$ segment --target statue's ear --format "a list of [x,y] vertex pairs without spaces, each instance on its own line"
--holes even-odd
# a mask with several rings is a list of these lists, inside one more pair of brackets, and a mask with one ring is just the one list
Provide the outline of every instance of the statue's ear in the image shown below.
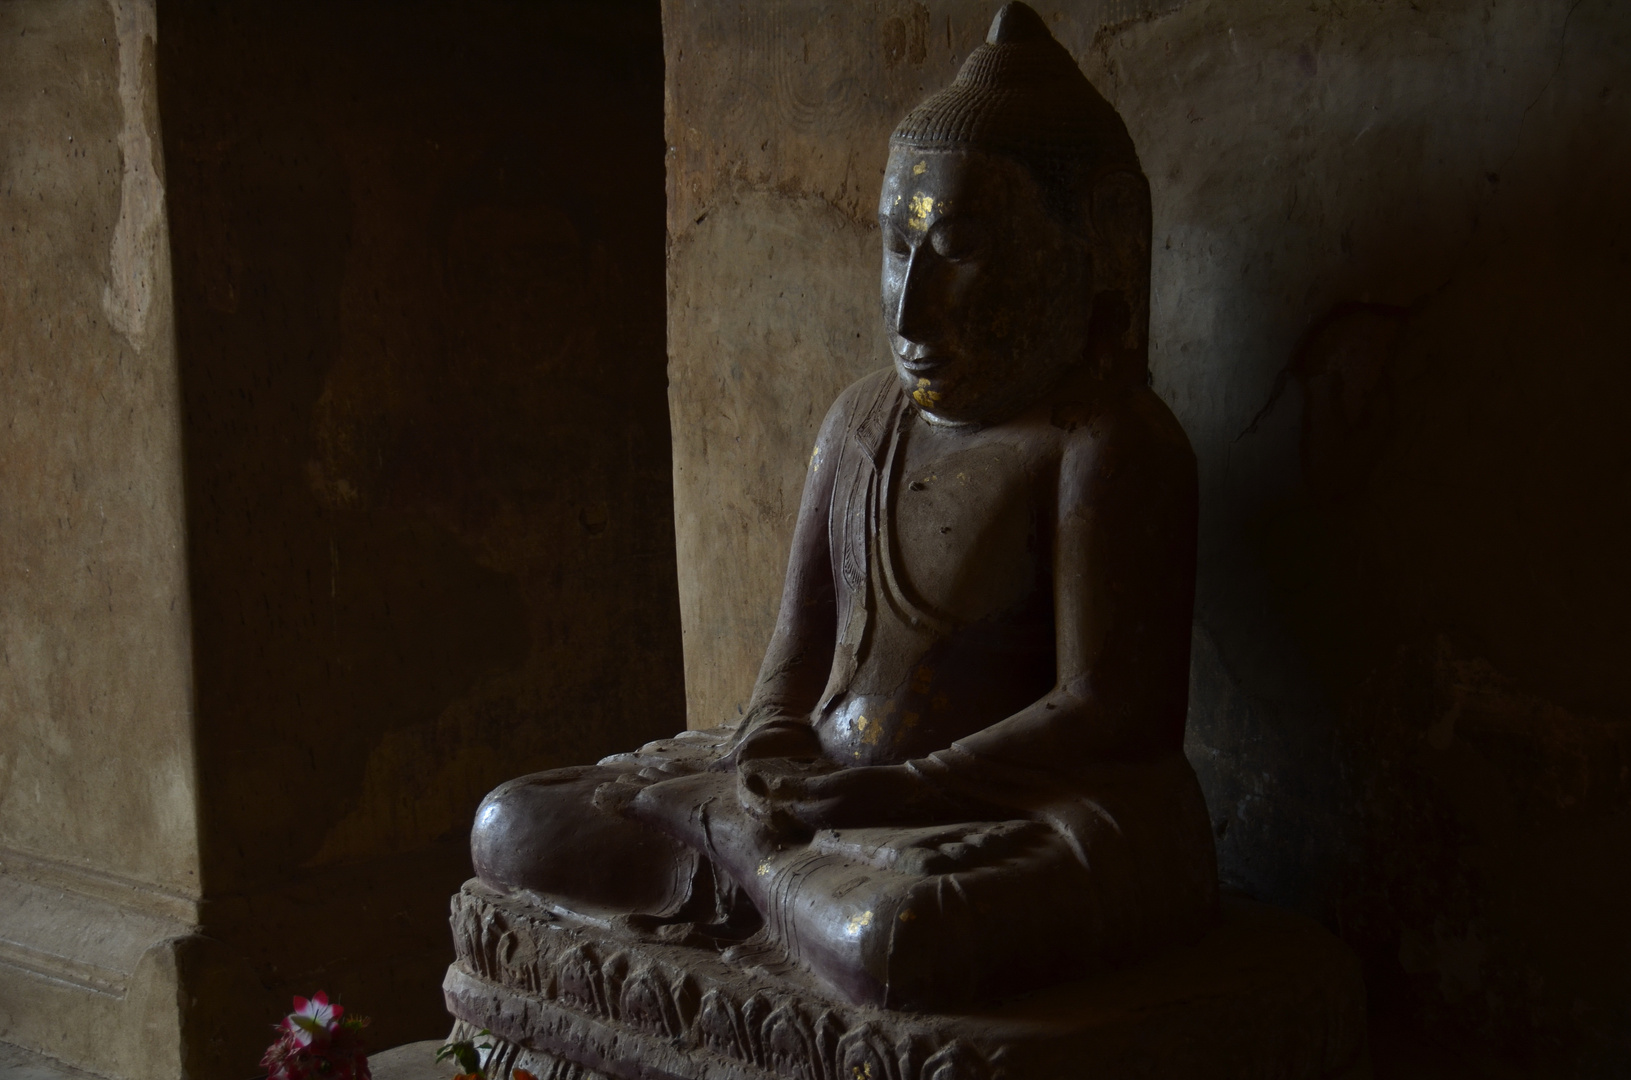
[[1096,291],[1114,291],[1122,295],[1128,313],[1120,332],[1122,349],[1143,355],[1147,343],[1151,221],[1150,193],[1146,178],[1134,168],[1114,165],[1093,177],[1086,190],[1088,216],[1091,226]]
[[1095,175],[1089,185],[1090,214],[1095,228],[1110,233],[1126,232],[1131,225],[1133,231],[1141,229],[1147,236],[1149,224],[1149,191],[1147,181],[1137,170],[1118,165],[1109,167]]
[[1142,382],[1146,374],[1148,321],[1151,215],[1148,183],[1138,170],[1114,165],[1091,178],[1084,191],[1092,257],[1094,299],[1091,332],[1101,371],[1116,378]]
[[1147,274],[1150,238],[1150,199],[1147,181],[1139,172],[1122,167],[1114,167],[1094,177],[1088,188],[1088,215],[1092,226],[1096,259],[1101,265],[1107,263],[1119,282]]

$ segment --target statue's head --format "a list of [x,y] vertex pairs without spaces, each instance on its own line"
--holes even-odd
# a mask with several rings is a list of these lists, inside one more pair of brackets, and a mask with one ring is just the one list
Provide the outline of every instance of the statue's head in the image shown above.
[[882,308],[898,372],[917,403],[933,419],[957,422],[996,420],[1040,398],[1072,372],[1085,369],[1105,380],[1146,381],[1150,215],[1148,188],[1126,127],[1035,13],[1023,3],[1008,3],[996,15],[986,42],[971,53],[954,83],[914,109],[893,133],[879,210],[883,239]]

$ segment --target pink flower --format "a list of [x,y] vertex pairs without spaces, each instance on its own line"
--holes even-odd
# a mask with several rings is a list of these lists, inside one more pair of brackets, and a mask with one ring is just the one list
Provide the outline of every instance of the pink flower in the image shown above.
[[296,1046],[307,1047],[316,1039],[326,1040],[337,1029],[344,1010],[342,1006],[330,1004],[324,992],[318,992],[310,999],[294,997],[295,1010],[282,1021],[281,1028],[292,1037]]
[[275,1026],[279,1036],[263,1057],[261,1064],[267,1071],[269,1080],[369,1080],[367,1053],[360,1033],[369,1021],[358,1017],[344,1018],[344,1008],[330,1003],[321,991],[309,999],[295,997],[295,1010]]

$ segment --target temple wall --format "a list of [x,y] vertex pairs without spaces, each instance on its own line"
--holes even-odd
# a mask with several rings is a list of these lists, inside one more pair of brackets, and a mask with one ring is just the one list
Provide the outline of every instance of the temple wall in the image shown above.
[[[1621,411],[1631,380],[1622,296],[1631,280],[1631,10],[1604,0],[1421,4],[1080,2],[1035,4],[1129,123],[1155,200],[1152,355],[1155,385],[1184,422],[1200,458],[1204,506],[1188,751],[1204,779],[1228,883],[1318,917],[1360,951],[1372,993],[1379,1074],[1414,1060],[1450,1074],[1612,1076],[1628,1067],[1630,945],[1618,910],[1631,878],[1631,693],[1624,678],[1631,569],[1621,556],[1631,465]],[[888,362],[877,310],[876,198],[888,132],[909,107],[952,77],[997,5],[969,0],[729,4],[667,1],[670,366],[676,516],[689,723],[702,728],[739,713],[772,625],[808,450],[826,406],[847,382]]]
[[200,885],[178,386],[158,118],[153,95],[153,7],[141,0],[20,0],[0,5],[0,1038],[129,1076],[175,1074],[176,984],[168,950],[196,922]]

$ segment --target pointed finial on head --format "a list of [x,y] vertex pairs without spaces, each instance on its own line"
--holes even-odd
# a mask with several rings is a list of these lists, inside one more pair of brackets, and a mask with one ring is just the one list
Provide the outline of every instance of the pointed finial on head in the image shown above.
[[993,18],[986,40],[990,44],[1016,44],[1044,40],[1052,40],[1052,36],[1042,18],[1027,4],[1015,0],[1004,5]]
[[1018,0],[1003,4],[992,21],[987,41],[973,49],[952,84],[919,105],[896,127],[892,141],[927,148],[970,147],[1025,156],[1027,160],[1072,160],[1085,168],[1090,160],[1094,169],[1114,158],[1136,168],[1136,154],[1120,117],[1086,79],[1070,52],[1055,39],[1037,11]]

